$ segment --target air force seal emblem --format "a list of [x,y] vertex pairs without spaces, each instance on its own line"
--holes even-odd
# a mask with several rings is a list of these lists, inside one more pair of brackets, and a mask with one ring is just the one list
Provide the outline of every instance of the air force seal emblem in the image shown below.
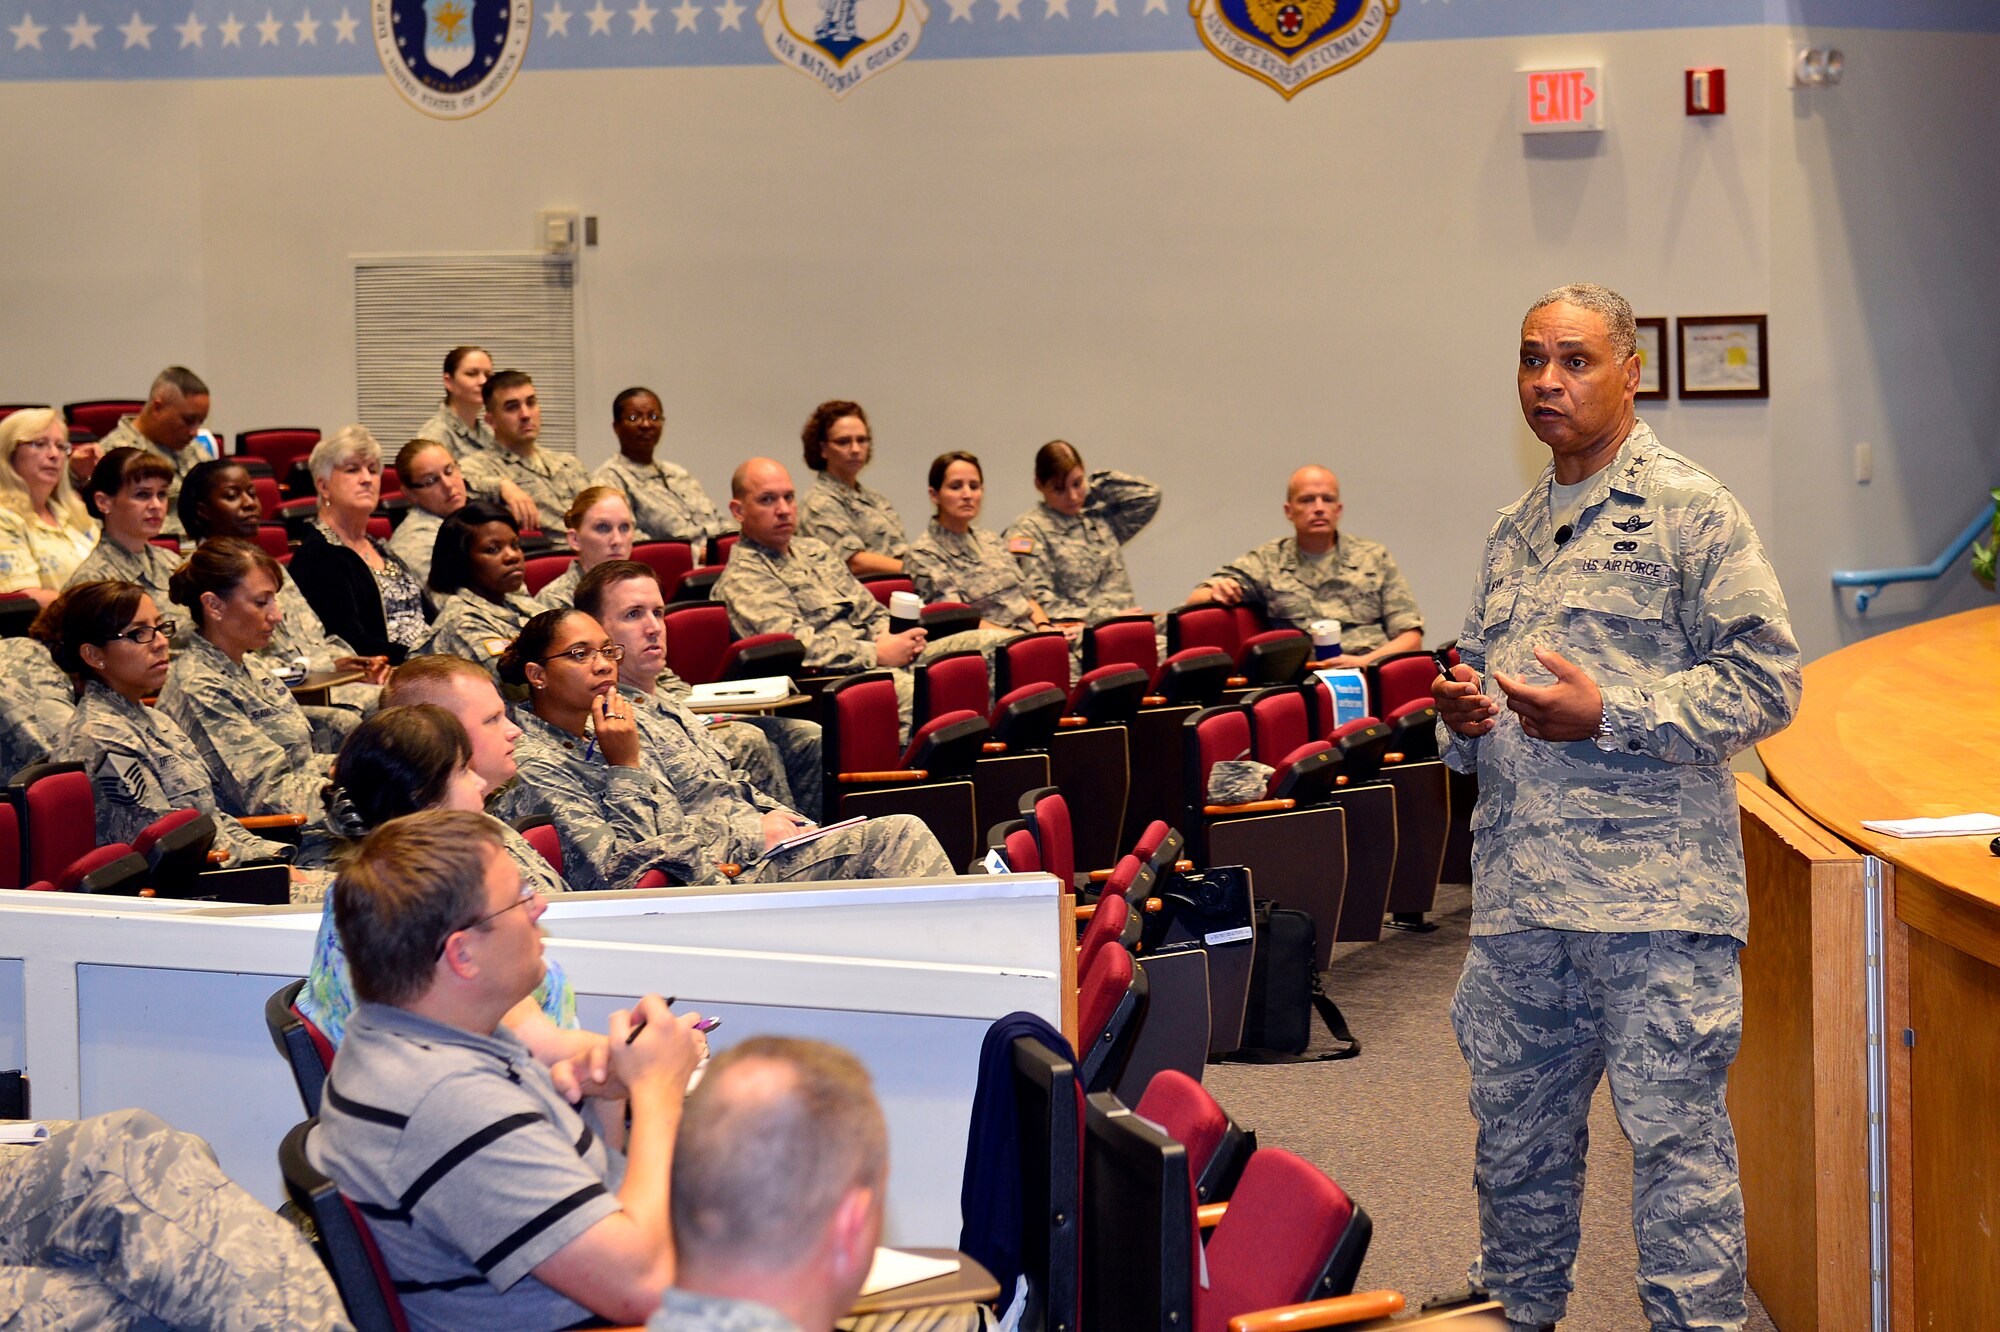
[[371,25],[379,57],[395,89],[416,108],[439,118],[458,119],[473,115],[498,100],[522,65],[532,28],[531,0],[372,0]]
[[779,60],[816,80],[839,100],[861,83],[901,62],[915,50],[929,12],[925,0],[763,0],[756,15],[768,47]]
[[1266,83],[1288,100],[1304,88],[1365,58],[1382,42],[1402,0],[1191,0],[1190,10],[1201,40],[1219,59]]

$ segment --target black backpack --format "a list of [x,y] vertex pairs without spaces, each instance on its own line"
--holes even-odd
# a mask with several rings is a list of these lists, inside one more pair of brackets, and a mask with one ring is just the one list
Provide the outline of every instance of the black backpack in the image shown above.
[[[1316,932],[1312,917],[1306,912],[1277,907],[1265,900],[1255,904],[1256,951],[1252,968],[1242,1047],[1220,1058],[1226,1061],[1261,1064],[1318,1062],[1355,1057],[1362,1050],[1335,1002],[1324,992],[1315,962]],[[1316,1015],[1336,1040],[1335,1050],[1308,1054]]]

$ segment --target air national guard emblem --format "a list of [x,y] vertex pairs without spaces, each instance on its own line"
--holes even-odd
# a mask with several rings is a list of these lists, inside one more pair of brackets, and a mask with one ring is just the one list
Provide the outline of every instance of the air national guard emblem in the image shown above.
[[1219,59],[1266,83],[1288,100],[1304,88],[1365,58],[1382,42],[1402,0],[1191,0],[1190,9],[1201,40]]
[[861,83],[901,62],[915,50],[929,12],[925,0],[763,0],[756,14],[768,48],[782,62],[817,80],[839,100]]
[[379,57],[396,90],[416,108],[439,118],[460,119],[487,108],[504,92],[523,62],[532,27],[531,0],[372,0],[371,24]]

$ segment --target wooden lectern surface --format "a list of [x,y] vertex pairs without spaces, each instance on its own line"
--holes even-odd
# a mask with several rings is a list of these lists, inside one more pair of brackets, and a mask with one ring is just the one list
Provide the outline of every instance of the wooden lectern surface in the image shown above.
[[1900,839],[1864,830],[1860,820],[2000,811],[2000,607],[1990,607],[1896,630],[1844,648],[1805,667],[1803,708],[1791,727],[1757,748],[1771,780],[1794,804],[1849,842],[1897,866],[1904,883],[1912,873],[1942,891],[1928,907],[1943,918],[1910,922],[2000,966],[2000,859],[1989,852],[1987,837]]

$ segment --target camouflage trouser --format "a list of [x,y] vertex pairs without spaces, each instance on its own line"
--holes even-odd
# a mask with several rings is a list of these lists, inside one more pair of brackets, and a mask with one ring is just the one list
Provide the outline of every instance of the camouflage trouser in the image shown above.
[[754,787],[789,808],[817,820],[821,815],[823,786],[821,729],[818,723],[781,715],[732,715],[726,724],[713,728],[708,734],[731,763]]
[[1745,1239],[1735,1140],[1725,1104],[1726,1073],[1738,1050],[1743,1012],[1736,940],[1726,936],[1672,932],[1602,933],[1534,930],[1473,938],[1452,1007],[1452,1021],[1472,1079],[1470,1105],[1479,1129],[1474,1178],[1479,1192],[1482,1252],[1472,1278],[1492,1290],[1516,1323],[1556,1322],[1565,1312],[1577,1246],[1590,1104],[1601,1074],[1608,1073],[1618,1120],[1634,1150],[1633,1223],[1638,1248],[1640,1297],[1653,1329],[1740,1329],[1745,1319]]
[[234,1185],[220,1170],[206,1144],[141,1110],[125,1110],[55,1127],[48,1141],[0,1162],[0,1327],[36,1329],[350,1329],[325,1267],[295,1229]]
[[814,841],[747,866],[736,882],[742,883],[889,878],[949,877],[955,873],[949,860],[929,828],[917,817],[905,813],[876,816],[861,824],[832,832]]

